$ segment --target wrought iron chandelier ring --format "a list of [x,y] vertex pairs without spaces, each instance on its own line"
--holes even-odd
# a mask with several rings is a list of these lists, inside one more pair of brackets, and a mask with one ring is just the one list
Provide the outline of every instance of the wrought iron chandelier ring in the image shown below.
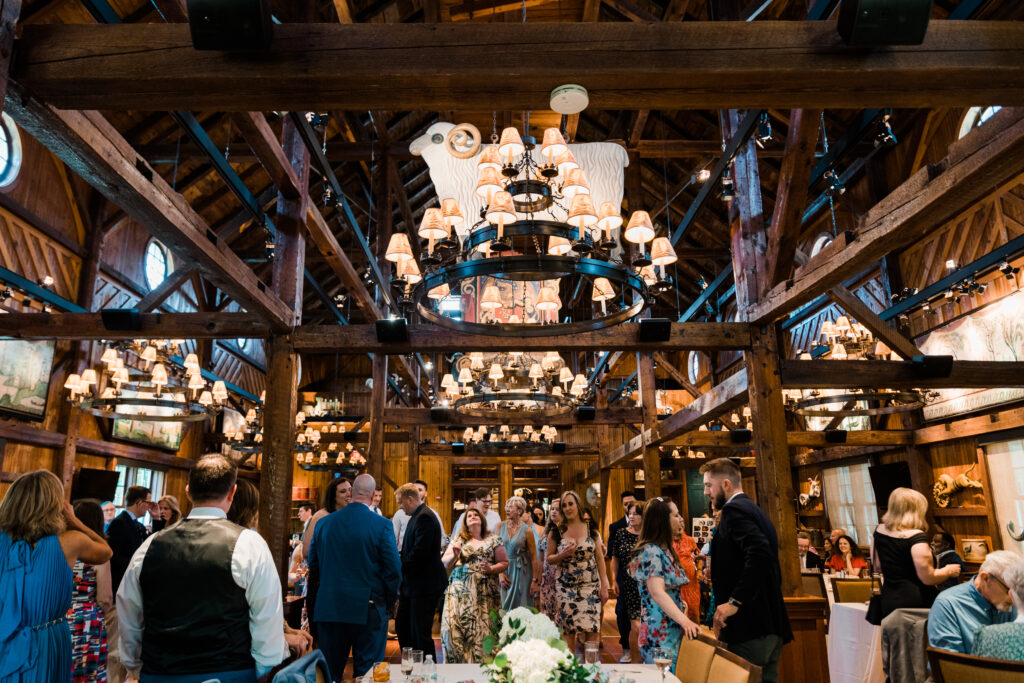
[[[624,322],[639,314],[645,306],[648,290],[643,278],[625,266],[598,259],[548,255],[517,255],[460,262],[444,266],[428,274],[417,286],[413,295],[417,310],[423,319],[448,328],[470,333],[505,336],[539,336],[569,334],[597,330]],[[633,290],[632,303],[618,310],[586,320],[564,323],[479,323],[455,320],[438,312],[430,305],[429,291],[447,284],[450,291],[459,291],[461,281],[471,278],[486,277],[516,281],[538,281],[564,278],[572,275],[603,277],[621,286],[621,298],[628,300],[626,289]]]
[[[124,419],[151,422],[197,422],[209,419],[211,411],[196,401],[187,401],[181,402],[171,399],[157,399],[116,397],[107,399],[90,399],[83,402],[80,407],[82,411],[98,417],[109,419]],[[134,406],[176,409],[179,414],[169,415],[155,415],[125,412],[119,408],[125,406]]]
[[[813,397],[796,401],[794,405],[794,412],[799,415],[813,417],[836,417],[873,416],[909,412],[923,407],[924,403],[919,394],[912,392],[867,392]],[[863,401],[896,402],[892,405],[885,405],[877,407],[870,407],[832,410],[828,409],[822,409],[814,410],[813,407],[833,404],[845,404],[854,401]]]
[[[452,402],[451,407],[461,414],[479,417],[493,417],[497,420],[504,416],[522,416],[524,412],[537,413],[539,419],[548,416],[556,416],[566,414],[572,410],[575,402],[569,397],[556,395],[545,392],[521,391],[498,393],[482,393],[459,397]],[[508,410],[484,408],[482,404],[514,402],[531,402],[545,404],[549,407],[539,411],[529,410]]]

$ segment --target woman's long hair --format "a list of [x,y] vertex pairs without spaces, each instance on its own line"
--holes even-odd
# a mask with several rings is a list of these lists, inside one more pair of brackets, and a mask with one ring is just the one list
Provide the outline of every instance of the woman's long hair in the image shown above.
[[546,538],[553,533],[555,538],[556,544],[560,542],[562,534],[561,531],[561,522],[555,522],[551,517],[551,510],[557,510],[559,516],[564,522],[564,517],[562,517],[560,507],[560,499],[551,502],[549,506],[548,515],[548,519],[544,529],[544,534]]
[[172,512],[170,520],[165,520],[165,524],[164,528],[168,527],[178,522],[182,517],[179,503],[176,497],[172,495],[164,495],[158,502],[158,506],[161,504],[166,504]]
[[856,542],[848,535],[841,535],[833,546],[833,554],[843,557],[843,554],[839,547],[839,542],[845,539],[849,544],[851,551],[851,557],[864,559],[864,557]]
[[73,505],[75,515],[85,526],[97,533],[100,537],[105,537],[104,530],[104,518],[102,506],[98,500],[90,498],[77,500]]
[[563,510],[565,500],[570,497],[574,500],[576,507],[578,520],[587,524],[588,530],[588,535],[596,540],[598,537],[598,532],[593,521],[593,515],[591,515],[591,521],[587,523],[584,519],[584,510],[579,497],[576,492],[571,490],[563,493],[560,499],[559,512],[562,518],[562,522],[560,526],[560,530],[563,535],[566,531],[567,527],[567,522]]
[[238,479],[235,494],[227,514],[227,519],[247,529],[253,528],[257,520],[259,508],[259,491],[251,481],[244,479]]
[[23,540],[32,546],[43,537],[63,532],[66,528],[66,522],[63,514],[64,488],[57,476],[48,470],[38,470],[21,475],[13,482],[0,503],[0,530],[6,533],[14,541]]
[[643,515],[639,537],[633,552],[634,557],[642,552],[645,545],[651,544],[665,549],[670,555],[674,564],[678,564],[679,560],[673,548],[673,537],[671,521],[671,501],[665,498],[659,497],[653,499],[646,504]]
[[322,508],[331,513],[339,509],[336,499],[336,490],[343,482],[347,482],[351,485],[351,481],[343,477],[332,478],[325,490],[322,501]]
[[481,538],[485,538],[488,533],[486,517],[485,515],[475,508],[467,508],[463,520],[463,524],[460,530],[459,539],[465,541],[472,539],[472,536],[468,524],[469,519],[468,518],[470,513],[476,514],[479,518],[481,522]]

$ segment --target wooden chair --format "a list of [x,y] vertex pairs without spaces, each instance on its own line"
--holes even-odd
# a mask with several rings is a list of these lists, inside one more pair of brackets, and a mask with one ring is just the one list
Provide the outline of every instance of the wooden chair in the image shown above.
[[864,603],[869,601],[872,595],[872,579],[868,578],[861,579],[861,578],[848,579],[831,577],[834,601],[837,603],[848,602]]
[[692,639],[683,638],[677,658],[675,670],[677,678],[683,683],[706,683],[719,642],[707,635],[700,633],[696,638]]
[[807,596],[827,598],[825,583],[823,574],[819,572],[801,572],[802,587],[804,592]]
[[715,683],[759,683],[761,678],[761,668],[752,664],[741,657],[723,648],[717,647],[712,661],[707,681]]
[[1015,683],[1024,682],[1024,662],[1001,660],[962,654],[934,648],[928,648],[927,652],[934,683]]

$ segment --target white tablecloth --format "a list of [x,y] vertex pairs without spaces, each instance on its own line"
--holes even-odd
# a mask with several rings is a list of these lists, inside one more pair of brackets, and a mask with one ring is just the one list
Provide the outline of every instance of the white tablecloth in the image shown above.
[[[614,683],[621,677],[634,679],[638,683],[661,683],[661,674],[654,665],[632,664],[602,664],[604,668],[610,672],[610,680]],[[443,677],[445,683],[459,683],[465,681],[473,681],[477,683],[485,683],[489,680],[482,667],[476,664],[442,664],[437,666],[439,678]],[[392,683],[402,683],[405,679],[398,664],[392,664],[390,670]],[[680,683],[678,678],[670,673],[665,678],[667,683]],[[368,677],[372,681],[372,674]]]
[[832,605],[827,647],[831,683],[882,683],[884,679],[881,656],[881,628],[866,622],[867,605],[860,603],[836,603]]

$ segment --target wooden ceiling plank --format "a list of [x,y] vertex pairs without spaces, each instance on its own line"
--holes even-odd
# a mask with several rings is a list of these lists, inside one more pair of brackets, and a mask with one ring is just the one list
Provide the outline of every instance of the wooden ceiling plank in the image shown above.
[[[17,79],[38,98],[62,108],[152,111],[162,109],[269,111],[282,109],[421,110],[458,110],[469,97],[488,101],[495,110],[547,109],[551,89],[562,81],[550,64],[588,84],[592,108],[627,110],[642,102],[650,109],[712,109],[736,107],[849,108],[876,105],[896,107],[960,106],[969,101],[996,101],[1008,106],[1024,104],[1024,26],[1015,21],[933,21],[922,45],[867,52],[839,44],[832,22],[720,22],[655,23],[495,23],[487,27],[489,52],[495,59],[516,65],[514,72],[495,80],[491,60],[479,60],[480,27],[470,24],[283,24],[275,27],[274,60],[245,60],[229,54],[195,52],[187,26],[181,24],[67,25],[29,25],[18,42]],[[765,53],[784,54],[786,69],[766,69]]]
[[62,339],[81,340],[149,338],[216,339],[259,338],[268,336],[271,330],[261,318],[249,313],[154,313],[142,312],[140,316],[141,329],[119,331],[105,328],[100,313],[58,313],[50,314],[28,313],[12,313],[4,316],[5,336],[23,339]]
[[875,389],[882,387],[894,389],[989,388],[1024,387],[1024,362],[1010,361],[953,361],[951,374],[947,377],[934,377],[922,376],[920,371],[913,363],[904,361],[846,360],[785,360],[780,364],[784,388],[818,389],[831,389],[858,388]]

